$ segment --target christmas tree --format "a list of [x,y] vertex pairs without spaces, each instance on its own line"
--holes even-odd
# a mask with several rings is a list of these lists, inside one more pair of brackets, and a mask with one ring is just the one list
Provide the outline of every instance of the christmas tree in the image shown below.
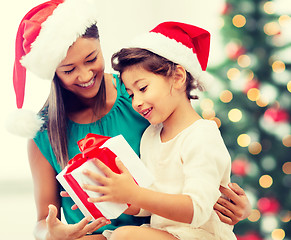
[[290,225],[291,213],[291,134],[290,120],[291,108],[291,22],[291,15],[290,1],[232,0],[226,0],[221,17],[221,33],[224,40],[223,45],[225,49],[225,57],[218,66],[212,66],[209,70],[213,77],[212,90],[205,94],[200,104],[201,113],[205,119],[212,119],[216,121],[232,157],[232,181],[238,183],[246,192],[252,204],[252,211],[250,217],[235,226],[235,232],[239,240],[256,240],[267,239],[284,240],[291,239],[291,229]]

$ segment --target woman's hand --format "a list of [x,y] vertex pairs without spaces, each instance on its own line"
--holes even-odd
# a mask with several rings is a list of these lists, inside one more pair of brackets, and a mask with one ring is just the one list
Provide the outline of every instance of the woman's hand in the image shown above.
[[133,198],[138,187],[128,170],[118,158],[116,158],[116,164],[119,169],[121,173],[119,174],[115,173],[108,167],[103,163],[97,159],[93,160],[95,165],[103,172],[105,176],[100,175],[86,169],[83,173],[93,180],[99,183],[101,186],[95,185],[90,185],[86,184],[82,186],[83,189],[100,193],[103,196],[96,198],[89,198],[88,201],[93,202],[103,202],[107,201],[119,203],[130,203],[130,199]]
[[251,211],[251,205],[243,189],[239,187],[239,185],[235,183],[230,183],[229,185],[230,189],[220,186],[220,189],[221,193],[225,195],[228,199],[226,199],[222,197],[220,197],[214,206],[214,209],[218,215],[221,221],[230,225],[234,225],[240,221],[243,220],[249,216]]
[[90,223],[90,217],[87,217],[83,219],[78,223],[74,224],[65,224],[60,221],[57,217],[57,208],[53,205],[49,205],[49,211],[48,215],[46,219],[46,223],[48,231],[48,238],[46,239],[55,240],[64,240],[69,239],[67,240],[77,239],[82,237],[89,233],[91,233],[104,226],[110,223],[109,221],[108,221],[104,218],[100,218]]

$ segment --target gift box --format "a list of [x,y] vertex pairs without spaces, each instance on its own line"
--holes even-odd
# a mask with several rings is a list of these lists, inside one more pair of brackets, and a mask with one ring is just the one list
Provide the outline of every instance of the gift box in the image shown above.
[[121,134],[112,138],[90,133],[83,139],[77,142],[81,153],[76,155],[60,173],[56,177],[57,179],[73,200],[84,215],[85,216],[91,216],[94,220],[100,217],[104,217],[108,219],[114,219],[118,217],[128,208],[128,204],[124,204],[109,202],[91,203],[86,200],[90,197],[96,198],[101,194],[94,192],[82,189],[82,184],[99,185],[82,173],[85,168],[101,175],[104,175],[96,166],[93,162],[93,158],[97,158],[110,168],[114,172],[119,174],[120,172],[115,162],[115,158],[118,157],[129,171],[137,184],[142,187],[147,187],[151,185],[154,180],[153,176],[146,167]]

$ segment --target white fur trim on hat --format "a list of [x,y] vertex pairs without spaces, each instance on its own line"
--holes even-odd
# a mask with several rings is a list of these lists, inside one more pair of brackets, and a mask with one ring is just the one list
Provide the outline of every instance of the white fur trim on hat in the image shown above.
[[29,70],[41,78],[51,80],[54,76],[56,68],[65,57],[70,46],[75,42],[77,38],[83,35],[88,27],[97,22],[97,7],[96,0],[67,0],[58,6],[54,11],[52,15],[48,17],[46,21],[42,24],[40,32],[35,41],[31,45],[31,51],[22,58],[21,63]]
[[29,138],[33,138],[42,126],[44,122],[35,112],[28,110],[19,109],[17,110],[12,112],[6,121],[6,127],[7,131],[11,133],[22,137]]
[[126,47],[133,48],[141,48],[146,49],[154,53],[166,58],[171,61],[177,64],[181,65],[197,80],[202,72],[201,66],[198,60],[196,54],[192,50],[181,43],[176,41],[175,39],[171,39],[167,37],[160,33],[150,32],[137,37]]

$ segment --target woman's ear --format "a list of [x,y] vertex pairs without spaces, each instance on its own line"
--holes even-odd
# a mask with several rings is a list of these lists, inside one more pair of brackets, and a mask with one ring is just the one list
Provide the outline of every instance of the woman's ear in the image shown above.
[[174,88],[179,89],[183,88],[185,86],[187,74],[185,68],[180,65],[177,65],[176,68],[174,76],[174,85],[173,83]]

